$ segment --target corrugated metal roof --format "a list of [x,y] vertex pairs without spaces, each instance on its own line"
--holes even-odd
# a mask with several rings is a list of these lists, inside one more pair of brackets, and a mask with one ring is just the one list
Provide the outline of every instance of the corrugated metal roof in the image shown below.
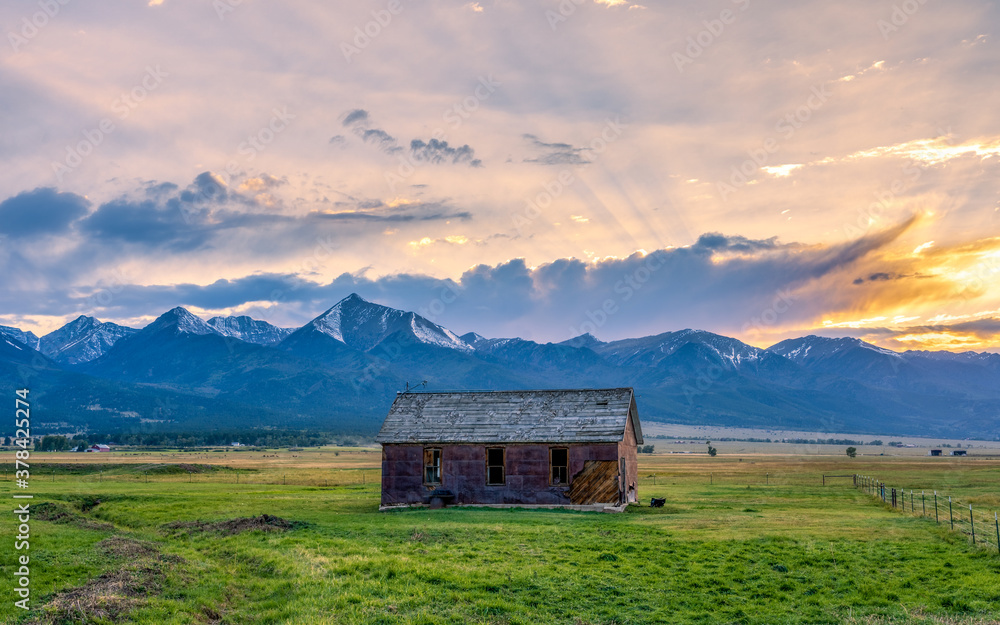
[[627,420],[631,413],[638,442],[643,442],[632,388],[608,389],[490,391],[482,392],[399,393],[375,441],[381,443],[498,443],[529,442],[562,443],[585,442],[617,442],[623,439]]

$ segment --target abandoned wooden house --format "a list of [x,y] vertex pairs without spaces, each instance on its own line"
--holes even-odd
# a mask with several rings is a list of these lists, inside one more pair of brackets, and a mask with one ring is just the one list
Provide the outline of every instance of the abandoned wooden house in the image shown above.
[[585,506],[619,505],[637,500],[637,445],[644,443],[632,388],[466,392],[399,392],[375,441],[382,444],[382,506],[425,504]]

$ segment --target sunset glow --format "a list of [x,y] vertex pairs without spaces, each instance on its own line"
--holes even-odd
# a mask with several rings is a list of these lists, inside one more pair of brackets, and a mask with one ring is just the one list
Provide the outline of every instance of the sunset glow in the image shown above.
[[[891,349],[1000,350],[1000,93],[994,85],[996,6],[979,0],[923,4],[896,30],[879,29],[895,5],[883,0],[832,13],[815,1],[780,7],[743,2],[654,4],[622,0],[406,3],[379,23],[383,3],[191,3],[157,0],[149,2],[114,1],[62,11],[31,37],[16,34],[2,55],[5,148],[0,151],[0,257],[7,279],[0,323],[45,334],[82,313],[134,326],[180,304],[207,316],[264,310],[275,325],[299,326],[351,292],[404,310],[419,310],[448,292],[455,296],[434,321],[456,331],[561,342],[610,300],[616,309],[594,333],[606,340],[694,327],[764,346],[804,333],[857,337]],[[12,2],[0,8],[7,24],[20,24],[25,8]]]

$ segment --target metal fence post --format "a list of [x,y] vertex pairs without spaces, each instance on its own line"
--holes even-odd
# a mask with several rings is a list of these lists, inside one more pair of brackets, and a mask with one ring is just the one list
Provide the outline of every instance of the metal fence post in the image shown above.
[[948,497],[949,505],[949,509],[950,525],[952,530],[954,530],[954,521],[952,509],[952,500],[951,496]]
[[935,519],[936,523],[939,523],[938,510],[937,497],[937,493],[938,492],[934,491],[934,501],[935,515]]
[[923,490],[921,494],[922,496],[922,517],[926,516],[926,511],[925,494]]
[[1000,519],[998,519],[998,515],[995,511],[995,523],[997,538],[997,544],[998,552],[1000,552]]

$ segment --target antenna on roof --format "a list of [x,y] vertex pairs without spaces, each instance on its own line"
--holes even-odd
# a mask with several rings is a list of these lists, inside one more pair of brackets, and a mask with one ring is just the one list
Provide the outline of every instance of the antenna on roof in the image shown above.
[[402,393],[407,393],[418,388],[425,387],[427,384],[427,380],[423,380],[420,384],[413,387],[412,388],[407,380],[406,384],[405,389]]

